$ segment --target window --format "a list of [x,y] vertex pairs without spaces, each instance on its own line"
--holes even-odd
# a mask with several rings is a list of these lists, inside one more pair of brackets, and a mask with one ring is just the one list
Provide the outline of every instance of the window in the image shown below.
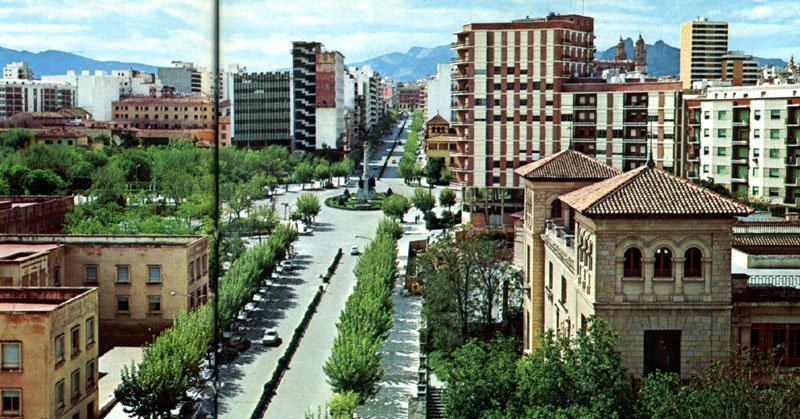
[[708,128],[704,128],[703,132],[703,136],[705,137],[709,137],[710,135],[710,129]]
[[693,247],[686,250],[684,254],[684,277],[702,277],[702,253],[697,247]]
[[757,186],[753,186],[752,189],[752,195],[759,195],[760,191],[759,187]]
[[705,155],[709,155],[710,151],[710,147],[706,146],[704,146],[703,149],[703,154]]
[[92,360],[86,363],[86,388],[89,389],[93,387],[94,387],[94,360]]
[[57,365],[64,361],[64,334],[55,337],[55,356]]
[[759,139],[760,137],[760,129],[754,129],[753,132],[753,138],[755,139]]
[[703,165],[702,168],[703,173],[709,173],[709,166],[707,165]]
[[642,263],[641,259],[642,257],[641,251],[637,248],[633,247],[626,250],[624,254],[624,259],[623,276],[628,277],[642,277]]
[[21,369],[21,342],[2,342],[0,345],[0,364],[3,369]]
[[20,414],[21,404],[20,400],[21,398],[21,390],[0,390],[0,395],[2,398],[2,404],[0,407],[0,415],[7,416],[14,416]]
[[553,285],[553,275],[554,277],[553,270],[553,263],[551,262],[549,262],[548,267],[549,268],[548,273],[548,289],[549,287],[552,291]]
[[760,120],[761,116],[761,111],[759,110],[754,110],[753,116],[756,121]]
[[80,352],[80,341],[79,343],[80,335],[80,326],[76,326],[71,329],[71,356],[75,356],[76,354]]
[[725,166],[716,166],[716,174],[721,175],[725,175],[727,172],[727,167]]
[[768,188],[768,196],[771,197],[777,197],[779,196],[779,192],[778,188],[777,188],[772,187]]
[[203,264],[202,268],[203,274],[209,273],[208,272],[208,260],[207,255],[203,255],[202,258],[202,264]]
[[86,345],[87,347],[94,343],[94,318],[90,318],[86,320]]
[[725,129],[718,129],[717,136],[720,138],[725,138],[727,135],[727,130]]
[[84,282],[87,283],[96,284],[98,281],[98,265],[85,265],[84,270],[85,275]]
[[781,111],[779,110],[771,110],[770,113],[770,118],[773,120],[780,119],[781,113]]
[[72,372],[71,377],[71,398],[74,399],[78,398],[80,395],[80,371],[79,369]]
[[147,284],[161,284],[161,265],[148,265],[147,270],[148,268],[148,275]]
[[758,148],[754,149],[753,150],[753,157],[759,157],[760,155],[760,149],[756,149]]
[[656,370],[666,373],[673,373],[680,374],[680,352],[681,330],[644,330],[644,356],[643,375],[645,376]]
[[660,248],[656,250],[655,256],[654,277],[672,277],[672,258],[671,251],[667,248]]
[[148,312],[153,313],[160,313],[161,309],[161,296],[148,296]]
[[129,297],[127,296],[118,296],[117,299],[117,311],[125,313],[129,311]]
[[116,266],[117,270],[117,274],[116,281],[118,283],[130,283],[129,271],[130,269],[128,265],[118,265]]
[[781,358],[781,364],[787,366],[795,366],[800,365],[800,325],[796,324],[760,324],[754,323],[751,327],[751,333],[750,346],[754,351],[758,351],[762,354],[775,354]]
[[727,112],[725,111],[718,111],[718,120],[726,120],[727,118]]
[[60,380],[60,381],[56,383],[55,387],[56,399],[56,410],[63,409],[65,404],[64,401],[64,386],[65,384],[64,380]]
[[779,169],[777,168],[769,168],[768,171],[768,177],[773,178],[777,178],[780,176],[779,173]]
[[704,111],[704,119],[708,120],[709,118],[710,120],[710,111]]
[[561,218],[562,216],[562,204],[560,200],[559,199],[555,199],[551,204],[551,206],[550,217],[554,219]]
[[718,147],[717,150],[717,156],[726,156],[727,154],[727,148],[725,147]]
[[189,283],[193,283],[195,279],[194,274],[195,267],[194,269],[194,261],[193,261],[188,264]]
[[769,157],[772,158],[779,158],[780,156],[780,149],[769,149]]
[[562,305],[566,306],[567,304],[567,282],[565,277],[561,276],[561,300]]
[[769,132],[770,135],[770,139],[778,139],[780,134],[780,130],[778,129],[770,129]]

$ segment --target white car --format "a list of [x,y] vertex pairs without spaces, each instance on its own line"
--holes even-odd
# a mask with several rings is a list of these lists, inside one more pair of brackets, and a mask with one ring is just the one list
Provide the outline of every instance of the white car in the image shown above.
[[353,255],[359,255],[360,253],[358,246],[354,246],[356,245],[352,246],[351,245],[350,254]]
[[250,302],[246,304],[244,310],[250,312],[248,311],[253,311],[257,309],[257,307],[256,303],[252,302]]
[[280,346],[281,340],[276,329],[267,329],[262,339],[262,344],[269,346]]
[[264,298],[262,294],[260,293],[256,293],[255,295],[254,293],[252,300],[255,302],[259,302],[263,300]]
[[243,310],[239,312],[237,316],[237,319],[241,321],[245,321],[249,320],[249,316],[247,312]]

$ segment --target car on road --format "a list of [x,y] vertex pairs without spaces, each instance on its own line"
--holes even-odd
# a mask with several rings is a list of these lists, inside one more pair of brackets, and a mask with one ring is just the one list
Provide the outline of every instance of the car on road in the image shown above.
[[396,159],[392,159],[391,162],[391,164],[397,164],[397,160]]
[[360,253],[358,246],[354,246],[356,245],[352,246],[351,245],[350,254],[353,255],[359,255]]
[[246,311],[242,310],[238,313],[237,318],[237,320],[244,321],[245,321],[249,320],[250,316],[249,315]]
[[278,335],[277,330],[273,329],[267,329],[262,339],[262,343],[266,346],[279,346],[281,342],[281,338]]
[[259,293],[257,293],[253,295],[252,300],[255,302],[259,302],[263,300],[264,298],[263,294]]
[[257,304],[254,302],[250,302],[245,305],[244,309],[249,312],[257,309]]

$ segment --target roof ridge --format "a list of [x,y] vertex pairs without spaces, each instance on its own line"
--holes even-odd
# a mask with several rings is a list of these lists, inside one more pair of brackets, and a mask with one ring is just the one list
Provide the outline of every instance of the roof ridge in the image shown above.
[[624,179],[621,183],[610,190],[602,197],[594,202],[583,211],[588,212],[589,211],[598,205],[602,203],[624,187],[629,185],[634,179],[638,177],[639,173],[645,172],[644,171],[649,168],[645,165],[644,165],[637,168],[627,172],[623,172],[617,176],[607,179],[602,182],[609,180],[616,179],[623,176],[627,176],[627,179]]

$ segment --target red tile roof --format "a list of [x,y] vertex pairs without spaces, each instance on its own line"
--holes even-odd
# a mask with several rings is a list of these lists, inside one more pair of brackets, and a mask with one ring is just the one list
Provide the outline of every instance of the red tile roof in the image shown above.
[[561,201],[583,214],[591,216],[608,216],[631,215],[654,216],[731,216],[746,215],[753,211],[749,207],[660,169],[643,166],[609,179],[574,191],[560,197]]
[[439,114],[437,114],[426,123],[426,126],[431,124],[436,125],[448,125],[449,127],[449,122],[443,117]]
[[582,153],[568,149],[543,158],[537,161],[520,167],[515,170],[515,173],[524,178],[530,180],[560,180],[583,179],[594,179],[599,180],[613,177],[621,173],[616,169],[602,163]]
[[732,247],[751,254],[800,254],[800,234],[733,234]]

